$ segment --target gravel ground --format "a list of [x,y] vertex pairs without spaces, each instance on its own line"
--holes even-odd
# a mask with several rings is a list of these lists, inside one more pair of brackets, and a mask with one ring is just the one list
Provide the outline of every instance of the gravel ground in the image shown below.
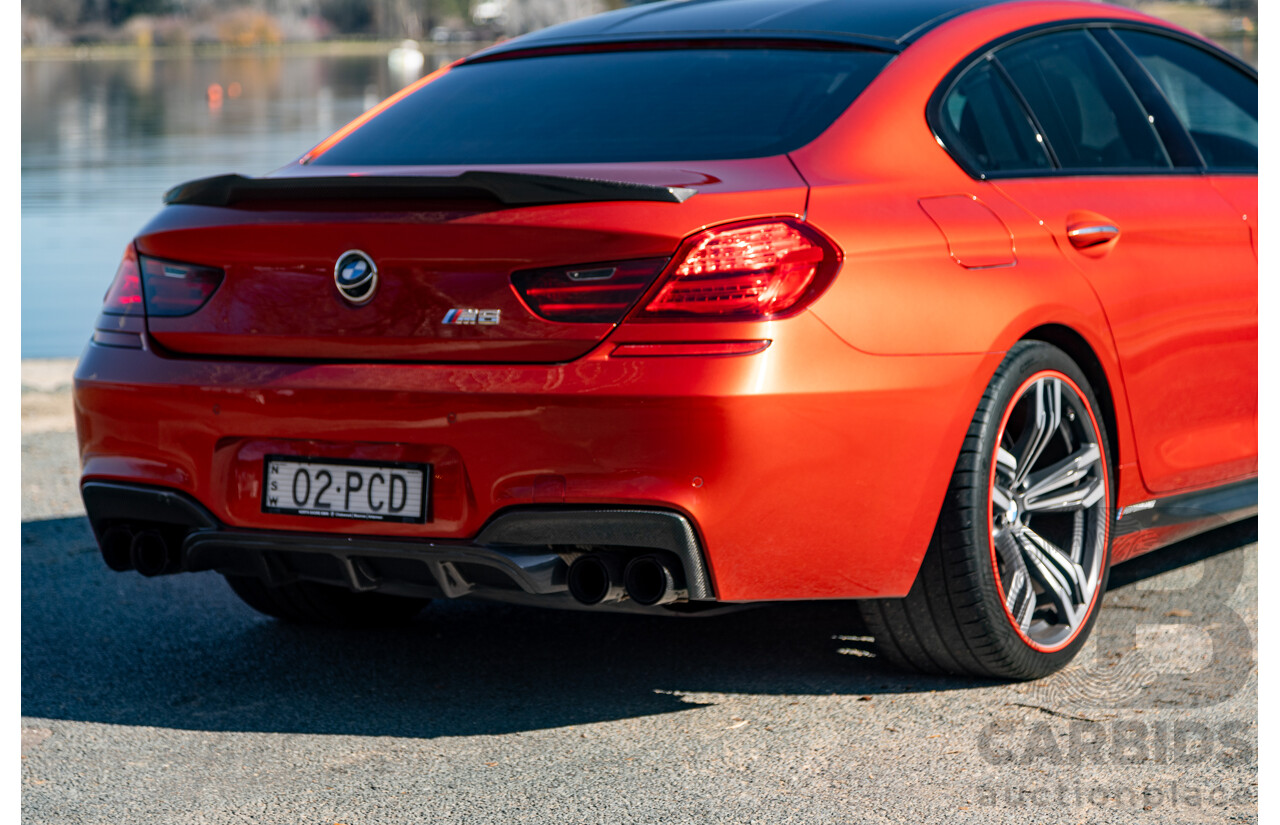
[[668,822],[1186,822],[1257,822],[1257,522],[1251,519],[1118,567],[1093,639],[1072,668],[1038,683],[1006,684],[930,678],[895,672],[870,655],[867,634],[850,604],[778,605],[719,617],[688,620],[565,613],[459,601],[434,605],[407,629],[368,634],[285,627],[240,604],[214,573],[154,579],[110,573],[100,561],[76,494],[74,445],[63,364],[24,365],[22,577],[22,805],[25,823],[175,823]]

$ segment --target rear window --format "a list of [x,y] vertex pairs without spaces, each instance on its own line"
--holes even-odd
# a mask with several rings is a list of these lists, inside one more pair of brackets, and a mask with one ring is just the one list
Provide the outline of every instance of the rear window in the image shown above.
[[426,165],[689,161],[761,157],[792,151],[816,138],[866,87],[891,57],[874,51],[719,47],[582,53],[520,58],[468,64],[454,69],[384,111],[314,160],[316,165]]

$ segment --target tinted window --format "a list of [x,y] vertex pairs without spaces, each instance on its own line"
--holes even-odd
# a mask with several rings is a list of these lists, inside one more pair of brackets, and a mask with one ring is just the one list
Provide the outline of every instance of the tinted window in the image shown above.
[[1258,138],[1257,115],[1258,102],[1256,81],[1225,61],[1187,43],[1149,33],[1119,29],[1115,32],[1134,53],[1162,90],[1182,124],[1191,134],[1209,167],[1253,169],[1257,167]]
[[997,55],[1028,103],[1062,169],[1123,169],[1170,168],[1170,161],[1151,124],[1127,84],[1092,37],[1081,30],[1034,37],[1000,50]]
[[317,164],[378,165],[545,163],[699,160],[757,157],[789,152],[816,138],[856,97],[888,62],[888,54],[868,51],[720,48],[586,53],[511,59],[460,66],[400,101],[318,157]]
[[966,159],[972,167],[983,172],[1003,172],[1048,169],[1052,165],[1042,142],[1004,78],[989,62],[984,60],[967,70],[944,99],[942,105],[942,137],[947,146]]

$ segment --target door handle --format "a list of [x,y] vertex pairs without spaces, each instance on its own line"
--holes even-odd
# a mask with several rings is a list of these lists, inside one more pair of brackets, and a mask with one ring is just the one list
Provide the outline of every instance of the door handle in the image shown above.
[[1099,246],[1117,239],[1120,234],[1119,228],[1113,224],[1096,221],[1090,221],[1071,224],[1067,226],[1067,238],[1075,248],[1083,250]]

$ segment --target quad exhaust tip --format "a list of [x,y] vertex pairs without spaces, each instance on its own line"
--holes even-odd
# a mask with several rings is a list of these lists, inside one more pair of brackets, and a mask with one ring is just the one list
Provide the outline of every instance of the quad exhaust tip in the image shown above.
[[116,572],[125,572],[134,569],[131,553],[131,546],[134,538],[133,533],[129,528],[122,526],[113,526],[104,531],[100,539],[100,548],[104,561],[108,568]]
[[625,591],[631,600],[642,606],[655,606],[668,604],[686,596],[677,586],[675,573],[667,561],[655,555],[644,555],[632,559],[626,566],[623,578]]
[[130,549],[130,553],[134,568],[143,576],[152,577],[176,571],[177,566],[174,552],[164,535],[158,530],[151,529],[140,532],[134,536]]
[[100,550],[105,563],[112,571],[121,572],[135,570],[144,576],[151,577],[176,572],[181,568],[179,548],[160,529],[148,528],[139,530],[129,525],[115,525],[104,530],[99,540]]
[[621,601],[626,594],[622,583],[622,564],[620,559],[612,554],[601,552],[592,552],[576,558],[568,569],[567,578],[568,589],[572,597],[582,604],[591,606]]
[[668,560],[656,554],[646,554],[626,560],[614,553],[595,551],[580,556],[571,563],[567,575],[567,583],[570,594],[579,603],[590,606],[614,603],[626,598],[644,607],[665,605],[686,598],[688,592],[679,585],[682,578],[678,568]]

